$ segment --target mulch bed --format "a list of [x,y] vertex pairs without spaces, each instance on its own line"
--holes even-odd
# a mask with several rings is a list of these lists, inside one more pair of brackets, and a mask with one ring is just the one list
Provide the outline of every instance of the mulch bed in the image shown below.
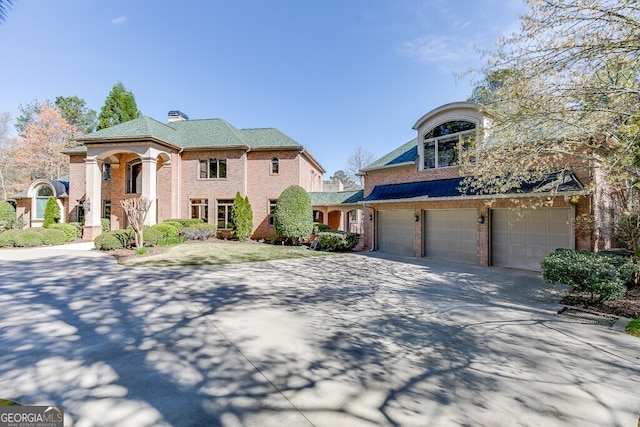
[[583,293],[572,291],[561,300],[561,304],[592,310],[602,313],[629,318],[636,318],[640,316],[640,286],[636,286],[626,292],[624,297],[619,300],[613,301],[604,301],[597,303],[591,302],[591,295],[587,293]]

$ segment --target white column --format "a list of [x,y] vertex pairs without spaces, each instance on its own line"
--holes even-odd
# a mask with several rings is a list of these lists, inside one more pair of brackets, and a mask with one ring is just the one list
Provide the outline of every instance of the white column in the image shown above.
[[101,193],[102,176],[101,175],[100,165],[96,157],[85,159],[86,165],[86,186],[84,207],[85,215],[85,227],[88,232],[87,238],[94,239],[99,233],[97,228],[101,229],[101,208],[102,204]]
[[151,204],[145,220],[145,225],[152,225],[156,224],[157,212],[157,172],[156,170],[157,158],[153,157],[141,157],[142,165],[142,187],[141,195],[151,201]]

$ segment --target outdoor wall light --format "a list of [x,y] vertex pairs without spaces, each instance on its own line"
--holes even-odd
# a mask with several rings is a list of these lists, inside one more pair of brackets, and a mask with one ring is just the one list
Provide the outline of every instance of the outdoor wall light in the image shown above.
[[483,224],[485,220],[485,219],[484,215],[481,214],[479,215],[477,220],[479,224]]
[[373,220],[373,216],[371,213],[369,216],[369,220],[372,221]]
[[420,218],[420,217],[419,215],[415,215],[415,222],[419,222]]

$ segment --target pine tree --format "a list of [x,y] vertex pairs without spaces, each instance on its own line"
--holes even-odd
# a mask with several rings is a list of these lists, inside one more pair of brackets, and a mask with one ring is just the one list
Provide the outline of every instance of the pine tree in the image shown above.
[[248,239],[253,232],[253,215],[251,206],[248,197],[242,197],[238,191],[234,199],[231,213],[232,225],[232,232],[239,240],[244,241]]
[[44,215],[43,227],[47,228],[51,225],[59,222],[61,216],[60,211],[59,205],[54,197],[50,196],[47,201],[45,208]]
[[125,89],[122,83],[116,83],[107,97],[98,117],[99,122],[97,128],[98,130],[107,128],[117,124],[123,123],[134,119],[140,116],[141,114],[137,107],[133,93]]

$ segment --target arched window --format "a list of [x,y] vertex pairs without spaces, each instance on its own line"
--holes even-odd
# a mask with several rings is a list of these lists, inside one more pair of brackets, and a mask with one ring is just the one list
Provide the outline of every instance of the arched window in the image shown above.
[[273,158],[271,161],[271,174],[278,174],[279,172],[279,159],[277,158]]
[[142,170],[142,163],[140,159],[135,159],[128,163],[127,164],[126,189],[126,194],[141,194]]
[[53,190],[47,185],[43,184],[38,186],[36,191],[34,212],[35,210],[35,219],[44,219],[44,214],[47,202],[49,198],[54,195]]
[[471,148],[475,140],[476,130],[476,124],[468,121],[457,120],[446,122],[435,127],[424,135],[424,169],[447,167],[459,165],[461,152]]

